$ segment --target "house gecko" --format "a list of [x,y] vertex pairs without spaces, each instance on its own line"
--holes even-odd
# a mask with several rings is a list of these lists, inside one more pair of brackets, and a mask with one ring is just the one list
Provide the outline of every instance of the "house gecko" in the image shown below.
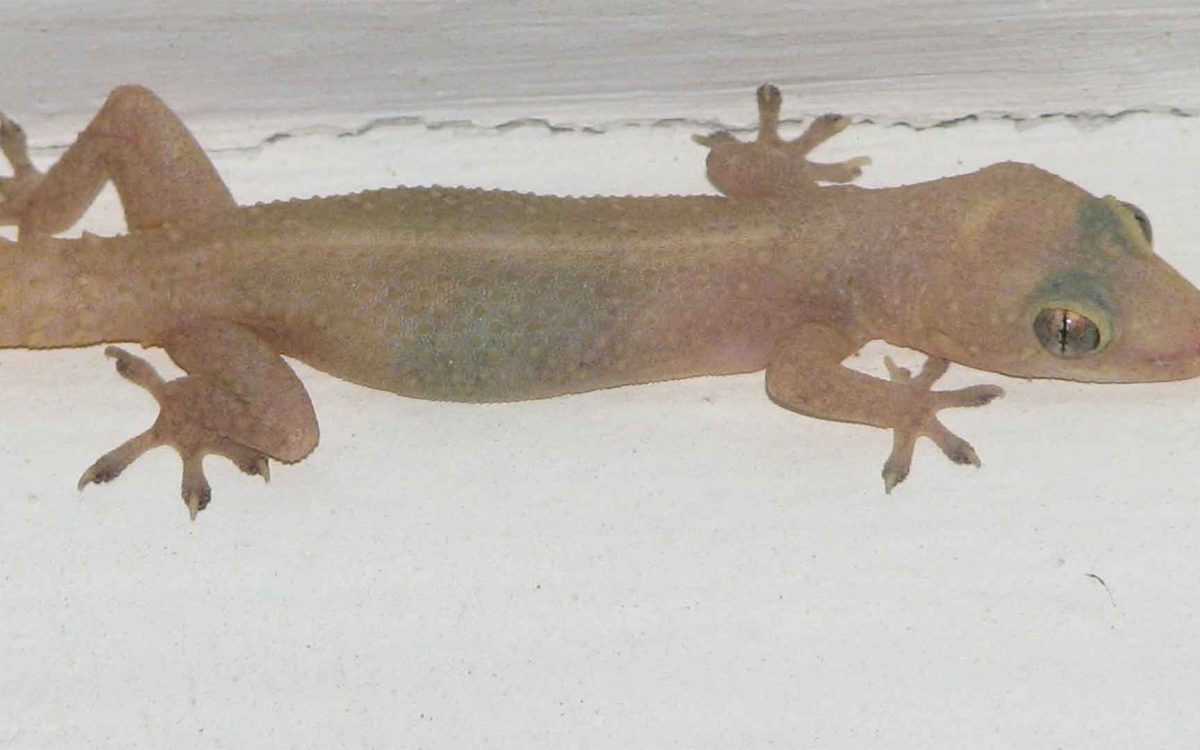
[[[78,485],[112,480],[145,451],[168,444],[182,457],[182,496],[193,520],[212,498],[201,464],[205,455],[224,455],[246,473],[268,477],[268,458],[291,464],[306,457],[319,442],[314,406],[285,356],[358,384],[419,398],[475,402],[534,399],[635,383],[764,370],[769,398],[795,413],[891,429],[894,445],[882,471],[887,492],[907,476],[916,440],[927,436],[955,463],[980,465],[975,449],[937,420],[940,409],[987,404],[1003,392],[990,384],[940,392],[931,388],[951,362],[1014,376],[1109,382],[1174,380],[1200,375],[1200,292],[1152,252],[1150,222],[1138,208],[1111,197],[1098,197],[1032,164],[1000,163],[977,172],[894,188],[866,189],[850,185],[868,159],[826,164],[809,161],[808,153],[847,126],[848,119],[824,115],[792,142],[778,136],[781,93],[769,84],[758,89],[759,131],[752,143],[721,133],[695,139],[708,148],[707,176],[722,195],[570,198],[459,188],[400,188],[240,207],[186,126],[151,92],[138,86],[119,86],[74,143],[45,174],[33,167],[22,128],[0,115],[0,145],[14,172],[0,183],[0,223],[19,227],[0,255],[0,347],[40,348],[133,342],[164,349],[187,375],[167,382],[148,362],[114,345],[105,348],[121,375],[150,392],[161,406],[155,424],[89,466]],[[129,232],[115,237],[56,238],[77,221],[108,180],[121,200]],[[875,338],[923,352],[929,359],[916,375],[887,361],[887,381],[847,368],[842,361]]]

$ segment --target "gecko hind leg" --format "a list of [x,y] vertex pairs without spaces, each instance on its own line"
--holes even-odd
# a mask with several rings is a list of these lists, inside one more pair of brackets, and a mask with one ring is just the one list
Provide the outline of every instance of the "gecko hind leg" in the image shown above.
[[13,171],[11,177],[0,177],[0,225],[14,225],[19,223],[19,219],[31,196],[44,178],[44,174],[35,168],[29,156],[26,135],[20,125],[0,112],[0,149]]
[[851,121],[841,115],[825,114],[813,121],[803,134],[791,141],[784,141],[777,132],[783,96],[775,85],[765,84],[756,91],[759,114],[758,135],[752,143],[739,141],[726,131],[693,138],[696,142],[710,149],[706,161],[707,175],[711,183],[723,194],[736,199],[770,198],[816,188],[819,182],[847,183],[859,177],[870,159],[864,156],[836,163],[820,163],[809,161],[807,157],[814,149],[846,128]]
[[149,228],[182,219],[210,215],[236,206],[235,201],[206,154],[184,124],[157,96],[144,87],[128,85],[113,89],[102,108],[62,156],[45,174],[32,167],[23,130],[13,121],[0,115],[0,147],[13,169],[13,175],[0,185],[0,225],[18,225],[20,233],[55,234],[73,226],[95,199],[106,182],[112,180],[118,192],[129,230]]
[[269,457],[289,463],[301,460],[317,446],[318,428],[311,402],[291,368],[248,329],[222,322],[202,321],[173,332],[163,343],[169,354],[189,374],[171,381],[164,380],[148,362],[117,347],[108,347],[105,354],[116,360],[118,373],[151,393],[160,405],[160,414],[152,427],[101,457],[84,472],[78,483],[81,490],[89,484],[110,481],[148,450],[165,444],[175,449],[182,459],[182,497],[192,519],[210,503],[212,492],[201,466],[205,455],[220,455],[232,461],[242,472],[269,480]]

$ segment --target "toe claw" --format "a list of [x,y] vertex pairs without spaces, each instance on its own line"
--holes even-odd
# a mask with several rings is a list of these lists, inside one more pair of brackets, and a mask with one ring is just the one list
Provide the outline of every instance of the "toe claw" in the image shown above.
[[781,102],[782,96],[780,89],[776,86],[768,82],[760,85],[756,91],[756,97],[763,105],[768,107],[777,102]]
[[1005,395],[1003,388],[992,385],[982,385],[973,387],[975,396],[973,405],[979,406],[988,404],[992,401]]
[[991,385],[978,385],[952,391],[944,391],[937,394],[940,402],[936,408],[974,407],[983,406],[1004,395],[1002,387]]
[[843,115],[836,113],[828,113],[817,116],[814,121],[814,124],[818,124],[822,127],[831,129],[834,128],[843,129],[850,124],[850,119]]
[[251,460],[236,461],[235,464],[239,470],[248,475],[253,476],[261,476],[268,484],[270,480],[270,475],[269,460],[264,456],[259,455]]
[[101,466],[99,461],[87,469],[81,476],[77,484],[77,488],[80,492],[89,484],[93,484],[107,483],[118,477],[121,473],[119,469],[112,469]]
[[697,134],[693,136],[693,141],[699,145],[711,148],[720,144],[735,143],[737,142],[736,138],[727,131],[719,131],[705,135]]
[[900,470],[885,464],[882,475],[885,485],[885,494],[890,494],[893,489],[907,478],[908,472],[907,468]]
[[202,465],[203,453],[197,452],[183,456],[182,497],[188,508],[190,517],[194,520],[199,512],[207,507],[211,500],[211,488],[204,474]]
[[269,460],[267,456],[245,445],[229,440],[223,440],[216,444],[209,446],[206,452],[211,454],[220,455],[232,462],[240,471],[251,476],[261,476],[265,482],[270,482],[270,473]]
[[890,379],[895,382],[906,383],[912,381],[912,374],[910,370],[899,365],[889,356],[884,355],[884,363],[889,375]]
[[109,482],[117,477],[135,460],[147,451],[161,444],[159,437],[152,429],[131,439],[100,457],[82,474],[77,485],[79,490],[83,490],[88,484]]
[[189,495],[185,493],[184,498],[189,514],[191,521],[195,521],[199,512],[207,506],[211,499],[211,491],[193,493]]
[[916,442],[920,432],[912,427],[898,427],[893,432],[893,448],[885,462],[882,474],[885,485],[885,493],[889,494],[894,487],[906,479],[910,470]]
[[888,356],[884,361],[892,380],[911,389],[911,411],[893,430],[893,451],[885,463],[883,471],[885,490],[889,492],[907,476],[911,463],[914,443],[922,435],[932,440],[954,464],[982,466],[976,450],[969,443],[946,428],[935,416],[943,408],[984,405],[1005,394],[1002,388],[992,385],[979,385],[952,391],[931,391],[932,386],[948,368],[948,360],[930,357],[916,376],[895,364]]
[[23,127],[0,112],[0,150],[12,168],[14,180],[10,185],[20,185],[29,186],[28,178],[36,178],[39,174],[33,165],[28,153],[27,141]]
[[188,484],[186,478],[183,486],[182,497],[188,509],[191,520],[195,520],[199,512],[205,509],[211,501],[211,489],[203,477],[199,477],[203,485]]
[[961,441],[959,445],[953,450],[949,451],[944,451],[945,455],[954,463],[961,465],[971,465],[977,467],[981,467],[981,462],[976,452],[972,446],[965,441]]
[[105,349],[105,355],[115,360],[115,368],[118,374],[133,383],[145,389],[158,398],[162,391],[165,382],[154,367],[146,360],[116,346],[110,346]]

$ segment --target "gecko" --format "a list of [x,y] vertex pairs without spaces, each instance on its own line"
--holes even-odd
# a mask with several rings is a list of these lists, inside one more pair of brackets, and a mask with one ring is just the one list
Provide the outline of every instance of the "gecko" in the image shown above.
[[[782,93],[770,84],[757,89],[758,133],[752,142],[721,132],[695,139],[708,149],[705,171],[720,195],[559,197],[463,188],[416,186],[239,207],[200,145],[177,116],[146,87],[118,86],[75,141],[45,173],[33,167],[23,129],[0,115],[0,145],[13,171],[0,182],[0,223],[18,228],[0,252],[0,348],[107,346],[118,373],[156,398],[160,413],[150,428],[102,456],[83,473],[78,488],[113,479],[148,449],[169,445],[182,457],[182,498],[193,521],[213,496],[201,464],[206,455],[222,455],[248,474],[269,478],[269,459],[294,464],[316,449],[319,433],[314,406],[285,356],[354,383],[417,398],[472,402],[519,401],[669,379],[763,371],[771,400],[802,415],[891,429],[894,444],[881,473],[888,493],[908,475],[917,439],[929,438],[955,463],[980,466],[976,451],[937,419],[941,409],[984,405],[1003,394],[995,385],[932,389],[951,362],[1011,376],[1101,382],[1183,380],[1200,374],[1200,292],[1153,251],[1151,223],[1138,207],[1110,196],[1099,197],[1033,164],[999,163],[975,172],[896,187],[869,189],[852,185],[869,159],[820,164],[808,154],[849,125],[848,117],[821,116],[793,141],[779,136]],[[120,197],[128,232],[114,237],[62,238],[110,180]],[[928,359],[916,374],[887,360],[887,380],[848,368],[843,362],[872,339],[923,352]],[[169,381],[118,342],[163,348],[185,374]]]

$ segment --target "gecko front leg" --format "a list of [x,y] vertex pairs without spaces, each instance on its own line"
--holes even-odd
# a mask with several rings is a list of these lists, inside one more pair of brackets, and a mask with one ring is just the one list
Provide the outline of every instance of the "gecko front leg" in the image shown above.
[[916,441],[921,437],[926,437],[933,441],[951,461],[958,464],[979,467],[981,463],[975,450],[970,444],[947,429],[936,417],[936,411],[942,408],[984,405],[1004,393],[998,386],[976,386],[949,392],[932,392],[932,385],[948,370],[949,362],[942,358],[928,357],[919,374],[914,377],[908,369],[897,366],[890,357],[884,357],[891,381],[905,385],[918,397],[930,401],[929,409],[917,408],[912,410],[907,421],[893,427],[893,450],[886,461],[882,473],[887,494],[908,476]]
[[759,122],[757,138],[752,142],[740,142],[727,132],[720,132],[705,136],[695,136],[694,141],[711,149],[706,161],[708,179],[719,191],[733,199],[757,199],[777,197],[817,188],[819,182],[843,183],[852,181],[861,175],[862,167],[870,163],[870,159],[864,156],[837,163],[820,163],[809,161],[807,157],[811,151],[850,125],[849,118],[830,114],[819,116],[803,134],[791,141],[782,140],[778,132],[782,95],[778,87],[765,83],[757,91]]
[[97,460],[80,478],[79,487],[112,480],[144,452],[166,444],[177,450],[183,462],[182,496],[192,519],[210,503],[211,491],[202,469],[203,458],[211,453],[231,459],[243,472],[269,478],[267,457],[290,463],[304,459],[318,442],[318,427],[312,404],[302,384],[285,361],[247,328],[219,321],[200,320],[174,330],[161,343],[173,359],[188,375],[166,382],[149,363],[117,347],[109,347],[105,353],[116,360],[119,374],[150,392],[160,404],[160,415],[152,427]]
[[887,359],[891,382],[843,367],[840,363],[862,344],[828,326],[808,325],[795,330],[773,353],[766,370],[767,390],[775,401],[786,408],[814,417],[872,425],[893,430],[893,450],[882,469],[885,491],[889,492],[908,475],[915,443],[920,436],[929,437],[955,463],[979,466],[979,459],[970,444],[952,433],[937,418],[937,412],[946,408],[984,405],[1004,394],[999,386],[981,385],[950,391],[932,391],[931,386],[948,369],[948,361],[931,357],[916,377]]

